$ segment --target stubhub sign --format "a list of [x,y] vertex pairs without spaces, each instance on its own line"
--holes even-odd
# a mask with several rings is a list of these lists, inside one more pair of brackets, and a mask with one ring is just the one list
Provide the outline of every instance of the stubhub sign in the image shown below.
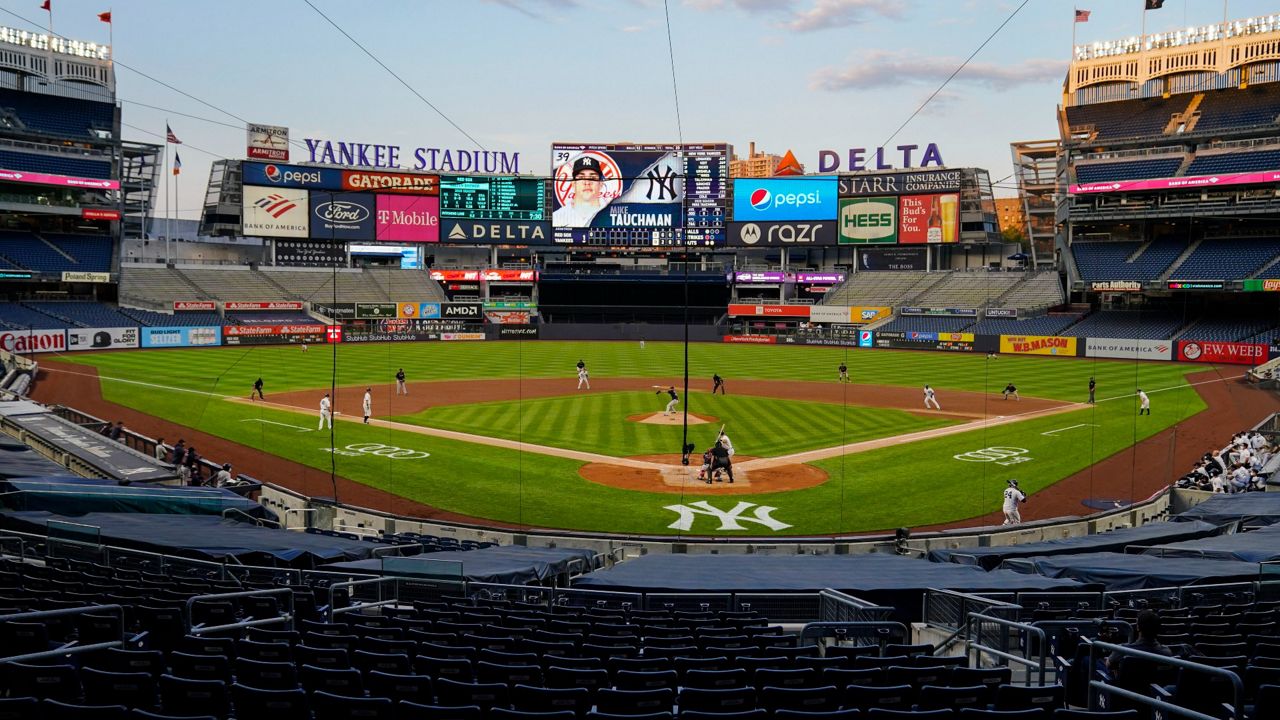
[[837,178],[818,178],[734,179],[734,220],[742,222],[766,221],[819,220],[835,220],[837,204]]

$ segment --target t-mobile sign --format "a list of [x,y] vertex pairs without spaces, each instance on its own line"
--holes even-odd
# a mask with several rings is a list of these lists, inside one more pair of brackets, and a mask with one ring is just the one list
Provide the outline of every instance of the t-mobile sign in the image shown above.
[[376,240],[381,241],[439,242],[439,198],[426,196],[392,195],[378,195],[376,203]]

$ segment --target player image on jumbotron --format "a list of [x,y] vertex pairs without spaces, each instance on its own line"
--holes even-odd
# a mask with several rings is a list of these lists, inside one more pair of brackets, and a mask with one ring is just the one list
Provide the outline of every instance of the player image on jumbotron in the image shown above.
[[604,169],[600,160],[593,155],[583,154],[576,157],[572,162],[571,188],[565,204],[553,213],[553,225],[559,227],[589,227],[596,214],[609,203],[604,196],[605,182]]
[[597,145],[553,145],[554,185],[552,223],[554,228],[616,228],[678,232],[683,226],[683,203],[685,196],[685,171],[683,157],[678,147],[667,146]]

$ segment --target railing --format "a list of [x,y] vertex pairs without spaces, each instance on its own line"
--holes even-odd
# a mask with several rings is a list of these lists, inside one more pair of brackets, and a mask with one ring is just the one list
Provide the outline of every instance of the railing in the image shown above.
[[958,633],[967,626],[969,614],[976,613],[1011,620],[1018,618],[1022,609],[1019,605],[982,596],[941,589],[928,589],[924,597],[923,618],[925,623],[931,626]]
[[21,537],[14,535],[4,535],[0,537],[0,556],[5,555],[5,546],[16,545],[17,552],[15,553],[19,560],[24,562],[26,558],[25,545]]
[[1103,593],[1099,592],[1018,592],[1014,603],[1020,606],[1026,611],[1043,610],[1070,610],[1087,609],[1100,610],[1105,608]]
[[[381,607],[397,604],[399,600],[398,595],[399,578],[376,577],[359,580],[352,580],[334,583],[329,586],[330,600],[330,607],[328,620],[332,622],[338,615],[354,612],[358,613],[366,609]],[[369,587],[375,588],[377,599],[366,602],[350,602],[338,608],[339,596],[345,592],[348,601],[354,599],[350,589]],[[390,588],[390,597],[384,596],[384,590]]]
[[[289,524],[289,518],[291,514],[296,513],[305,516],[309,513],[318,513],[320,509],[304,507],[305,508],[289,508],[284,511],[282,518],[282,525],[284,529],[294,529]],[[302,525],[298,526],[299,529],[304,529],[308,526],[305,518]]]
[[835,590],[825,589],[819,593],[819,610],[817,617],[824,623],[875,622],[887,621],[893,614],[894,608],[874,604]]
[[1092,678],[1092,669],[1098,666],[1100,652],[1143,660],[1156,665],[1166,665],[1224,679],[1232,686],[1231,718],[1243,718],[1244,685],[1237,674],[1228,670],[1104,642],[1095,642],[1091,644],[1090,663],[1091,678],[1089,682],[1090,698],[1090,708],[1099,708],[1104,702],[1103,697],[1117,696],[1152,709],[1195,720],[1219,720],[1219,718],[1182,707],[1160,698],[1145,695]]
[[1101,152],[1086,153],[1080,156],[1078,160],[1102,160],[1165,154],[1186,154],[1186,149],[1181,146],[1159,146],[1161,147],[1131,149],[1125,150],[1116,150]]
[[[1029,685],[1032,673],[1038,673],[1038,686],[1046,685],[1047,656],[1048,648],[1043,630],[1035,626],[977,613],[970,613],[967,618],[965,637],[966,654],[977,651],[977,666],[981,667],[981,656],[985,654],[1006,662],[1026,668],[1025,683]],[[1028,657],[1029,653],[1038,658],[1035,662]],[[1017,650],[1022,654],[1015,654],[1012,650]]]
[[121,639],[84,645],[70,644],[51,650],[6,657],[0,657],[0,663],[19,662],[78,654],[114,647],[120,647],[125,644],[124,631],[124,608],[117,604],[111,604],[52,610],[0,615],[0,624],[14,621],[21,622],[31,620],[89,614],[100,614],[111,611],[117,615],[121,632]]
[[[905,643],[910,639],[910,633],[906,625],[900,622],[883,620],[879,621],[828,622],[814,622],[803,625],[799,633],[797,643],[801,645],[807,645],[809,640],[833,639],[837,645],[846,642],[852,642],[856,645],[877,645],[882,647],[889,643]],[[875,642],[862,642],[868,639]],[[825,645],[818,642],[814,644]]]
[[711,612],[732,611],[734,607],[732,593],[712,593],[700,594],[650,593],[645,595],[646,608],[650,610],[668,609],[674,611],[692,611]]
[[[184,611],[189,631],[193,635],[282,623],[292,628],[294,617],[293,589],[287,588],[273,588],[236,592],[191,596],[186,601]],[[274,596],[272,595],[284,595],[287,600],[287,609],[284,615],[267,618],[246,620],[238,622],[212,626],[197,625],[193,623],[192,613],[195,603],[246,597]]]

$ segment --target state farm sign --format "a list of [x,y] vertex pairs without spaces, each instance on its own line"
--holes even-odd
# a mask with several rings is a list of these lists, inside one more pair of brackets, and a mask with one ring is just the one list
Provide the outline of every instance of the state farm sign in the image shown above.
[[286,301],[250,302],[236,301],[223,302],[225,310],[232,311],[263,310],[303,310],[303,302]]
[[67,350],[65,330],[54,330],[14,331],[0,333],[0,349],[17,354],[57,352],[63,352]]
[[1248,343],[1197,341],[1178,341],[1178,360],[1191,362],[1257,365],[1266,361],[1268,356],[1268,346],[1264,344]]

